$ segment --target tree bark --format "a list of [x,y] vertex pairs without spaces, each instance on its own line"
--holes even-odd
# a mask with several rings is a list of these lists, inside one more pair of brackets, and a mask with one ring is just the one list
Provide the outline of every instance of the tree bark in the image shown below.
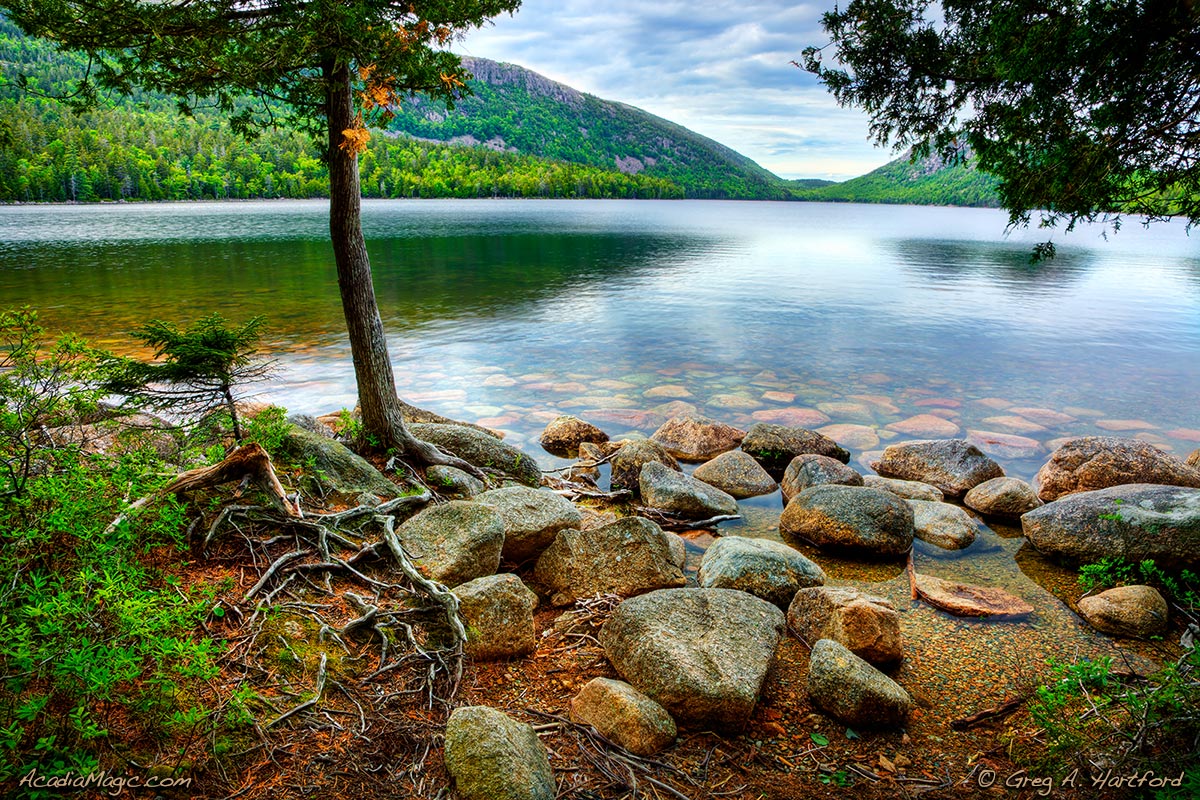
[[384,330],[375,295],[370,264],[361,225],[361,195],[358,155],[352,148],[341,146],[346,141],[343,132],[356,126],[351,72],[348,63],[328,61],[323,66],[326,94],[326,112],[328,139],[327,157],[330,180],[330,232],[355,375],[364,435],[381,449],[391,448],[424,464],[444,464],[458,467],[480,477],[480,471],[463,461],[413,437],[404,424],[402,403],[398,398]]

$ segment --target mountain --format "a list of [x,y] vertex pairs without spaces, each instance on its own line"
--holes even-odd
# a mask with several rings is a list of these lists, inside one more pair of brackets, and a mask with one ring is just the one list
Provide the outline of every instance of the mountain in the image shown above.
[[413,98],[402,106],[388,130],[440,143],[480,145],[499,151],[525,154],[666,179],[682,187],[689,198],[785,199],[789,194],[779,178],[745,156],[709,138],[637,108],[586,94],[520,66],[465,56],[463,64],[475,77],[468,83],[473,93],[461,99],[452,110],[423,98]]
[[844,182],[817,187],[794,186],[791,191],[795,199],[816,201],[998,207],[999,201],[996,191],[998,180],[992,176],[978,171],[968,163],[947,164],[937,154],[912,162],[910,153],[864,175]]

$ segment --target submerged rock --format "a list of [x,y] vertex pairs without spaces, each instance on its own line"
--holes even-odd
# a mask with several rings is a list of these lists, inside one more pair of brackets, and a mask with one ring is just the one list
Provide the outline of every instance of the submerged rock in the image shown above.
[[465,706],[453,710],[446,726],[444,754],[447,771],[454,780],[458,796],[465,800],[554,800],[557,790],[547,752],[532,727],[511,718],[502,712],[486,706]]
[[474,501],[495,509],[500,515],[504,523],[505,535],[502,558],[511,563],[518,564],[537,558],[562,530],[581,527],[582,516],[578,508],[567,499],[548,490],[519,486],[511,486],[484,492],[476,497]]
[[481,470],[497,470],[529,486],[539,486],[541,481],[541,471],[534,457],[479,430],[465,426],[433,423],[416,423],[409,426],[409,430],[418,438],[455,455]]
[[460,602],[459,610],[468,635],[464,651],[476,661],[502,660],[527,655],[536,649],[537,642],[534,619],[537,597],[515,574],[498,574],[475,579],[453,589]]
[[1005,475],[1002,468],[994,461],[965,439],[943,439],[911,441],[888,446],[880,460],[871,465],[883,477],[919,481],[933,485],[950,498],[957,498],[984,481]]
[[1015,478],[1003,477],[989,480],[973,488],[963,499],[964,505],[982,514],[998,516],[1018,516],[1043,505],[1032,486],[1026,482]]
[[658,442],[674,457],[686,461],[706,461],[722,453],[737,448],[745,436],[745,431],[697,414],[687,414],[670,418],[651,436],[652,440]]
[[782,612],[772,604],[744,592],[722,589],[688,589],[661,590],[624,601],[604,626],[599,637],[610,663],[628,682],[667,709],[678,720],[695,725],[740,728],[750,719],[785,624]]
[[778,486],[763,467],[750,455],[741,451],[729,451],[695,468],[693,477],[727,493],[737,499],[742,499],[772,493]]
[[786,610],[799,588],[824,585],[826,577],[821,568],[796,550],[783,543],[772,540],[733,536],[723,536],[715,541],[704,553],[697,579],[701,587],[735,589],[752,594]]
[[1072,493],[1091,491],[1125,484],[1156,484],[1200,488],[1200,471],[1146,442],[1116,437],[1090,436],[1069,440],[1057,449],[1039,471],[1036,479],[1041,500],[1048,502]]
[[1080,613],[1088,623],[1098,630],[1113,635],[1133,637],[1148,637],[1163,633],[1166,629],[1168,614],[1168,604],[1159,592],[1151,586],[1132,585],[1113,588],[1096,595],[1082,598],[1078,604]]
[[1036,549],[1047,555],[1076,563],[1095,563],[1104,558],[1120,558],[1133,563],[1152,558],[1162,569],[1194,568],[1200,564],[1200,489],[1150,484],[1129,484],[1093,491],[1070,494],[1023,515],[1021,521],[1024,535]]
[[648,462],[642,466],[639,481],[639,488],[643,503],[652,508],[684,518],[703,519],[720,515],[736,515],[738,510],[737,500],[730,495],[708,484],[674,470],[658,462]]
[[902,660],[904,654],[899,614],[891,602],[883,598],[867,594],[852,587],[838,586],[801,588],[795,593],[787,612],[788,626],[809,644],[825,638],[837,641],[861,658],[876,664],[891,664]]
[[894,681],[837,642],[823,638],[812,648],[807,685],[808,694],[815,705],[841,722],[855,728],[892,728],[902,726],[912,708],[912,701],[907,692]]
[[960,583],[918,573],[915,577],[916,588],[921,597],[934,606],[957,616],[979,617],[998,616],[1018,617],[1030,614],[1034,611],[1033,607],[1022,599],[1004,590],[994,587],[983,587]]
[[581,444],[607,442],[609,438],[607,434],[594,425],[571,415],[561,415],[547,424],[540,437],[540,443],[544,449],[553,454],[564,457],[572,457],[576,455]]
[[795,457],[789,464],[784,473],[780,486],[785,503],[802,490],[814,486],[828,484],[836,484],[852,486],[863,486],[863,477],[857,471],[838,460],[825,456],[813,454],[806,454]]
[[570,718],[574,721],[590,725],[605,738],[638,755],[649,756],[662,750],[674,742],[677,732],[674,720],[662,706],[623,681],[599,677],[588,682],[569,703]]
[[961,428],[954,422],[932,414],[920,414],[901,421],[888,424],[887,429],[912,436],[931,437],[952,437],[961,432]]
[[911,547],[914,535],[913,514],[906,502],[889,492],[863,487],[826,484],[803,490],[790,501],[780,518],[779,530],[785,540],[800,540],[821,547],[833,547],[878,556],[896,556],[905,554]]
[[974,542],[978,532],[978,527],[974,520],[962,509],[951,504],[917,500],[907,500],[914,513],[914,528],[916,538],[947,550],[960,550],[970,546]]
[[751,426],[741,444],[741,449],[755,458],[773,476],[781,476],[789,463],[797,456],[811,453],[830,457],[845,463],[849,462],[849,452],[824,435],[802,428],[760,422]]

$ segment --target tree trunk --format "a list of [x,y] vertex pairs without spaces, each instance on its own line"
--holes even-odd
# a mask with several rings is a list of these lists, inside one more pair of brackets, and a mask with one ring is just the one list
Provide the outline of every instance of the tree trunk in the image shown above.
[[413,437],[404,424],[402,405],[397,395],[385,334],[377,304],[361,221],[361,196],[358,155],[352,148],[341,146],[345,140],[343,131],[356,127],[351,76],[349,64],[330,61],[324,65],[328,135],[327,159],[330,179],[330,231],[355,374],[364,435],[379,449],[391,448],[424,464],[445,464],[455,466],[481,477],[479,471],[465,462]]

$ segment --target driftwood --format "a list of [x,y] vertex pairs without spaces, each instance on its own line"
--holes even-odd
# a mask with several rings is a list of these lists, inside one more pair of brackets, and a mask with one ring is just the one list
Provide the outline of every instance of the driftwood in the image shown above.
[[289,517],[303,517],[298,504],[288,497],[274,470],[269,454],[256,442],[238,448],[217,464],[190,470],[181,474],[167,486],[160,490],[160,494],[187,492],[214,487],[235,481],[243,481],[248,475],[267,494],[275,505]]

